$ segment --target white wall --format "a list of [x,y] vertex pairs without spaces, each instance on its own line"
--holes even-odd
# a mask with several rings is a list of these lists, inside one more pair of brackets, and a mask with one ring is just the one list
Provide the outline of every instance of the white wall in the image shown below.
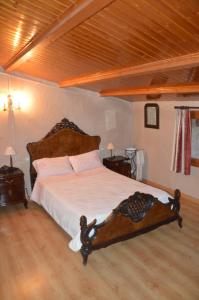
[[[57,88],[57,86],[44,83],[40,83],[17,77],[10,77],[10,90],[21,90],[27,93],[30,104],[29,108],[15,112],[15,146],[17,154],[14,158],[14,164],[19,167],[25,172],[26,186],[29,186],[29,164],[26,146],[28,142],[36,141],[43,137],[55,124],[65,117],[74,122],[83,130],[91,135],[100,135],[102,139],[101,146],[101,153],[103,157],[108,153],[103,150],[109,142],[113,142],[118,151],[129,146],[134,146],[145,149],[146,155],[146,161],[144,173],[145,178],[168,187],[174,188],[178,188],[183,192],[194,197],[199,198],[199,168],[192,168],[191,176],[186,176],[170,172],[172,146],[173,140],[173,131],[175,119],[174,105],[187,105],[199,106],[199,101],[170,101],[175,100],[175,96],[162,97],[158,103],[160,107],[160,130],[144,128],[144,109],[145,101],[129,103],[123,100],[100,97],[97,93],[87,91],[80,89],[69,89],[65,90]],[[9,142],[9,133],[7,123],[8,112],[0,111],[0,166],[10,163],[8,158],[2,154]],[[8,94],[8,76],[5,74],[0,74],[0,95],[4,93]]]
[[[17,154],[14,158],[14,165],[19,167],[25,172],[26,186],[29,186],[29,166],[28,155],[26,149],[27,142],[37,141],[47,134],[55,124],[65,117],[77,124],[82,130],[91,135],[100,135],[102,140],[101,143],[102,156],[107,155],[107,151],[103,151],[103,148],[106,148],[108,142],[113,142],[118,151],[132,145],[132,104],[122,100],[101,97],[96,93],[87,91],[80,89],[70,89],[66,90],[58,88],[54,85],[49,85],[15,77],[10,77],[10,87],[11,91],[16,90],[21,90],[25,92],[30,103],[29,108],[25,109],[22,105],[22,111],[15,111],[15,146]],[[0,113],[0,166],[10,163],[8,158],[2,154],[9,143],[9,135],[7,123],[8,113],[1,110]],[[8,77],[4,74],[0,74],[0,94],[8,93]]]
[[[190,101],[194,98],[185,98],[190,100],[188,101],[171,101],[176,100],[176,96],[163,96],[161,99],[166,101],[151,101],[154,103],[158,103],[160,110],[160,129],[144,128],[144,106],[146,102],[142,101],[133,103],[133,135],[136,147],[144,149],[146,154],[146,162],[144,172],[144,178],[173,189],[178,188],[186,194],[199,199],[199,168],[192,167],[190,176],[181,175],[170,171],[173,140],[173,135],[175,120],[175,111],[174,106],[180,105],[199,106],[199,101]],[[145,98],[140,98],[141,100]]]

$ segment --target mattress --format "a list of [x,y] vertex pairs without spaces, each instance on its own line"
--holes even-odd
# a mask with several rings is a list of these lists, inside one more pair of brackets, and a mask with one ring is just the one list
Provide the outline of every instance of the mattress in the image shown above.
[[126,199],[137,191],[151,194],[159,199],[163,203],[167,203],[170,196],[169,194],[159,189],[147,185],[109,170],[103,166],[95,169],[78,173],[74,173],[67,175],[53,176],[37,179],[31,196],[31,200],[35,201],[45,209],[52,217],[71,237],[69,244],[70,249],[77,251],[81,249],[80,232],[80,216],[85,215],[89,223],[95,219],[97,219],[97,224],[103,222],[111,213],[113,209],[117,207],[120,202]]

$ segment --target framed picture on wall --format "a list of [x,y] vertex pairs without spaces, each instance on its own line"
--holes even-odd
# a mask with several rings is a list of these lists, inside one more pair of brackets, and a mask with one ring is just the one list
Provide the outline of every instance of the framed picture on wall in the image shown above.
[[154,103],[146,103],[144,109],[144,123],[145,127],[150,128],[160,129],[159,128],[159,108],[158,104]]

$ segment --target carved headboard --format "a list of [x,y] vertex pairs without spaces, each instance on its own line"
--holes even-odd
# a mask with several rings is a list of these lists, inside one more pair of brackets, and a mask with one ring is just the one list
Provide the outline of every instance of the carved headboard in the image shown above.
[[76,125],[68,120],[69,119],[64,118],[61,122],[56,124],[46,136],[42,139],[36,142],[28,143],[27,145],[27,149],[30,156],[30,176],[32,189],[36,178],[36,172],[32,164],[34,160],[46,157],[49,158],[62,156],[67,155],[76,155],[88,152],[99,148],[99,146],[101,139],[99,136],[90,136],[84,132]]

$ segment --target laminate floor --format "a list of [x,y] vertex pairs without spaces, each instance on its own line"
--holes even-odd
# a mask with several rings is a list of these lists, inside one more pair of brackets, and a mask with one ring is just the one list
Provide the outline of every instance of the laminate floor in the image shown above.
[[21,206],[0,209],[0,300],[84,300],[97,299],[101,300],[110,299],[115,300],[119,299],[126,300],[149,300],[153,299],[164,300],[199,300],[199,203],[183,199],[182,203],[183,229],[179,228],[176,222],[161,227],[151,232],[127,241],[119,243],[92,253],[89,258],[88,265],[84,268],[80,253],[73,253],[67,246],[69,239],[68,235],[52,220],[44,210],[32,202],[28,211]]

